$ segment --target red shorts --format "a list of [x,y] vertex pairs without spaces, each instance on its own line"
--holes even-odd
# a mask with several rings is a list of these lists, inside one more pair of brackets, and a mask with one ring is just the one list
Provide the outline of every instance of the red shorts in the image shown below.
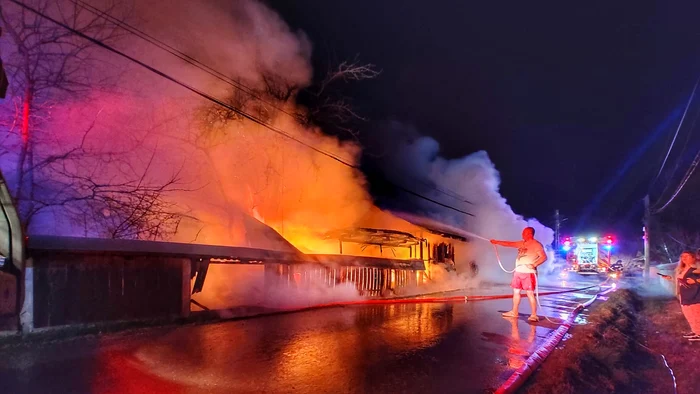
[[530,290],[534,291],[536,286],[536,275],[533,273],[523,273],[515,272],[510,286],[514,289],[524,290],[528,291]]

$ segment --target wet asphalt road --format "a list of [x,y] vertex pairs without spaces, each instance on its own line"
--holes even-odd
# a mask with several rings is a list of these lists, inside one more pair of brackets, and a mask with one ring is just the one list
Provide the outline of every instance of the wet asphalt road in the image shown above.
[[[511,308],[509,299],[461,303],[439,304],[434,303],[381,305],[334,308],[207,325],[149,329],[134,333],[75,339],[58,343],[0,348],[0,393],[207,393],[481,393],[490,391],[506,380],[557,325],[544,320],[534,325],[526,322],[529,306],[524,296],[519,320],[502,318],[499,312]],[[593,290],[542,297],[543,315],[556,319],[599,290]],[[585,312],[579,320],[585,322]]]

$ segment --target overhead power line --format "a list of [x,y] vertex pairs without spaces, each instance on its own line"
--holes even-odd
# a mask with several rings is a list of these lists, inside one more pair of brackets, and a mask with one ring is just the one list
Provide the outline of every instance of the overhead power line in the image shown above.
[[674,166],[670,173],[666,176],[667,180],[666,180],[664,188],[660,194],[659,192],[659,198],[666,195],[667,191],[674,185],[670,182],[679,168],[683,160],[683,158],[692,138],[694,129],[698,119],[700,116],[700,111],[696,111],[696,113],[690,126],[683,147],[679,152]]
[[[240,109],[230,105],[219,99],[210,95],[205,92],[170,75],[131,56],[60,21],[40,11],[17,0],[9,0],[13,3],[39,16],[104,49],[128,60],[144,68],[161,77],[181,86],[182,87],[203,98],[227,109],[245,118],[327,157],[331,158],[341,164],[360,171],[359,167],[340,157],[316,147],[290,134],[285,131],[266,122]],[[392,186],[409,194],[457,212],[470,216],[474,215],[461,209],[445,204],[400,185],[388,181],[386,182]]]
[[655,178],[651,184],[649,188],[651,189],[658,179],[663,171],[674,146],[677,138],[689,109],[697,90],[698,86],[700,82],[700,76],[696,81],[696,82],[690,96],[680,121],[676,131],[665,156],[661,166]]
[[[659,208],[652,211],[652,214],[656,214],[661,212],[667,208],[675,198],[676,198],[687,183],[700,163],[700,151],[699,151],[675,191],[664,205]],[[654,205],[658,207],[658,203]]]

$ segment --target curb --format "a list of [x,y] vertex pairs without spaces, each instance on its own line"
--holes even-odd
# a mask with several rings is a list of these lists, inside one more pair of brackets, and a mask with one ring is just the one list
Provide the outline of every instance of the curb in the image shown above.
[[532,353],[523,366],[517,369],[494,393],[497,394],[514,393],[524,384],[531,375],[544,361],[553,351],[573,324],[578,314],[593,303],[597,298],[616,290],[616,285],[609,289],[595,295],[585,302],[579,305],[570,313],[568,318],[554,331],[536,351]]

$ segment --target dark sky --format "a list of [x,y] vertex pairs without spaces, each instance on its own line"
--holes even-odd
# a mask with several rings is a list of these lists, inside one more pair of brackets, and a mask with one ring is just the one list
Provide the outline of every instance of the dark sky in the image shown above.
[[[520,2],[381,0],[327,1],[309,0],[267,0],[291,26],[305,30],[315,45],[314,64],[321,69],[329,57],[344,59],[360,55],[361,60],[375,64],[384,71],[378,79],[360,83],[350,92],[365,114],[375,122],[391,118],[415,125],[421,132],[440,141],[445,157],[456,157],[486,149],[499,170],[503,181],[501,190],[516,212],[548,222],[556,207],[572,219],[570,226],[610,228],[628,225],[635,229],[640,226],[641,199],[659,166],[679,119],[671,117],[674,110],[682,109],[700,72],[700,1],[653,1],[641,0],[580,2],[574,5],[569,2]],[[700,138],[700,131],[691,138],[691,144]]]

